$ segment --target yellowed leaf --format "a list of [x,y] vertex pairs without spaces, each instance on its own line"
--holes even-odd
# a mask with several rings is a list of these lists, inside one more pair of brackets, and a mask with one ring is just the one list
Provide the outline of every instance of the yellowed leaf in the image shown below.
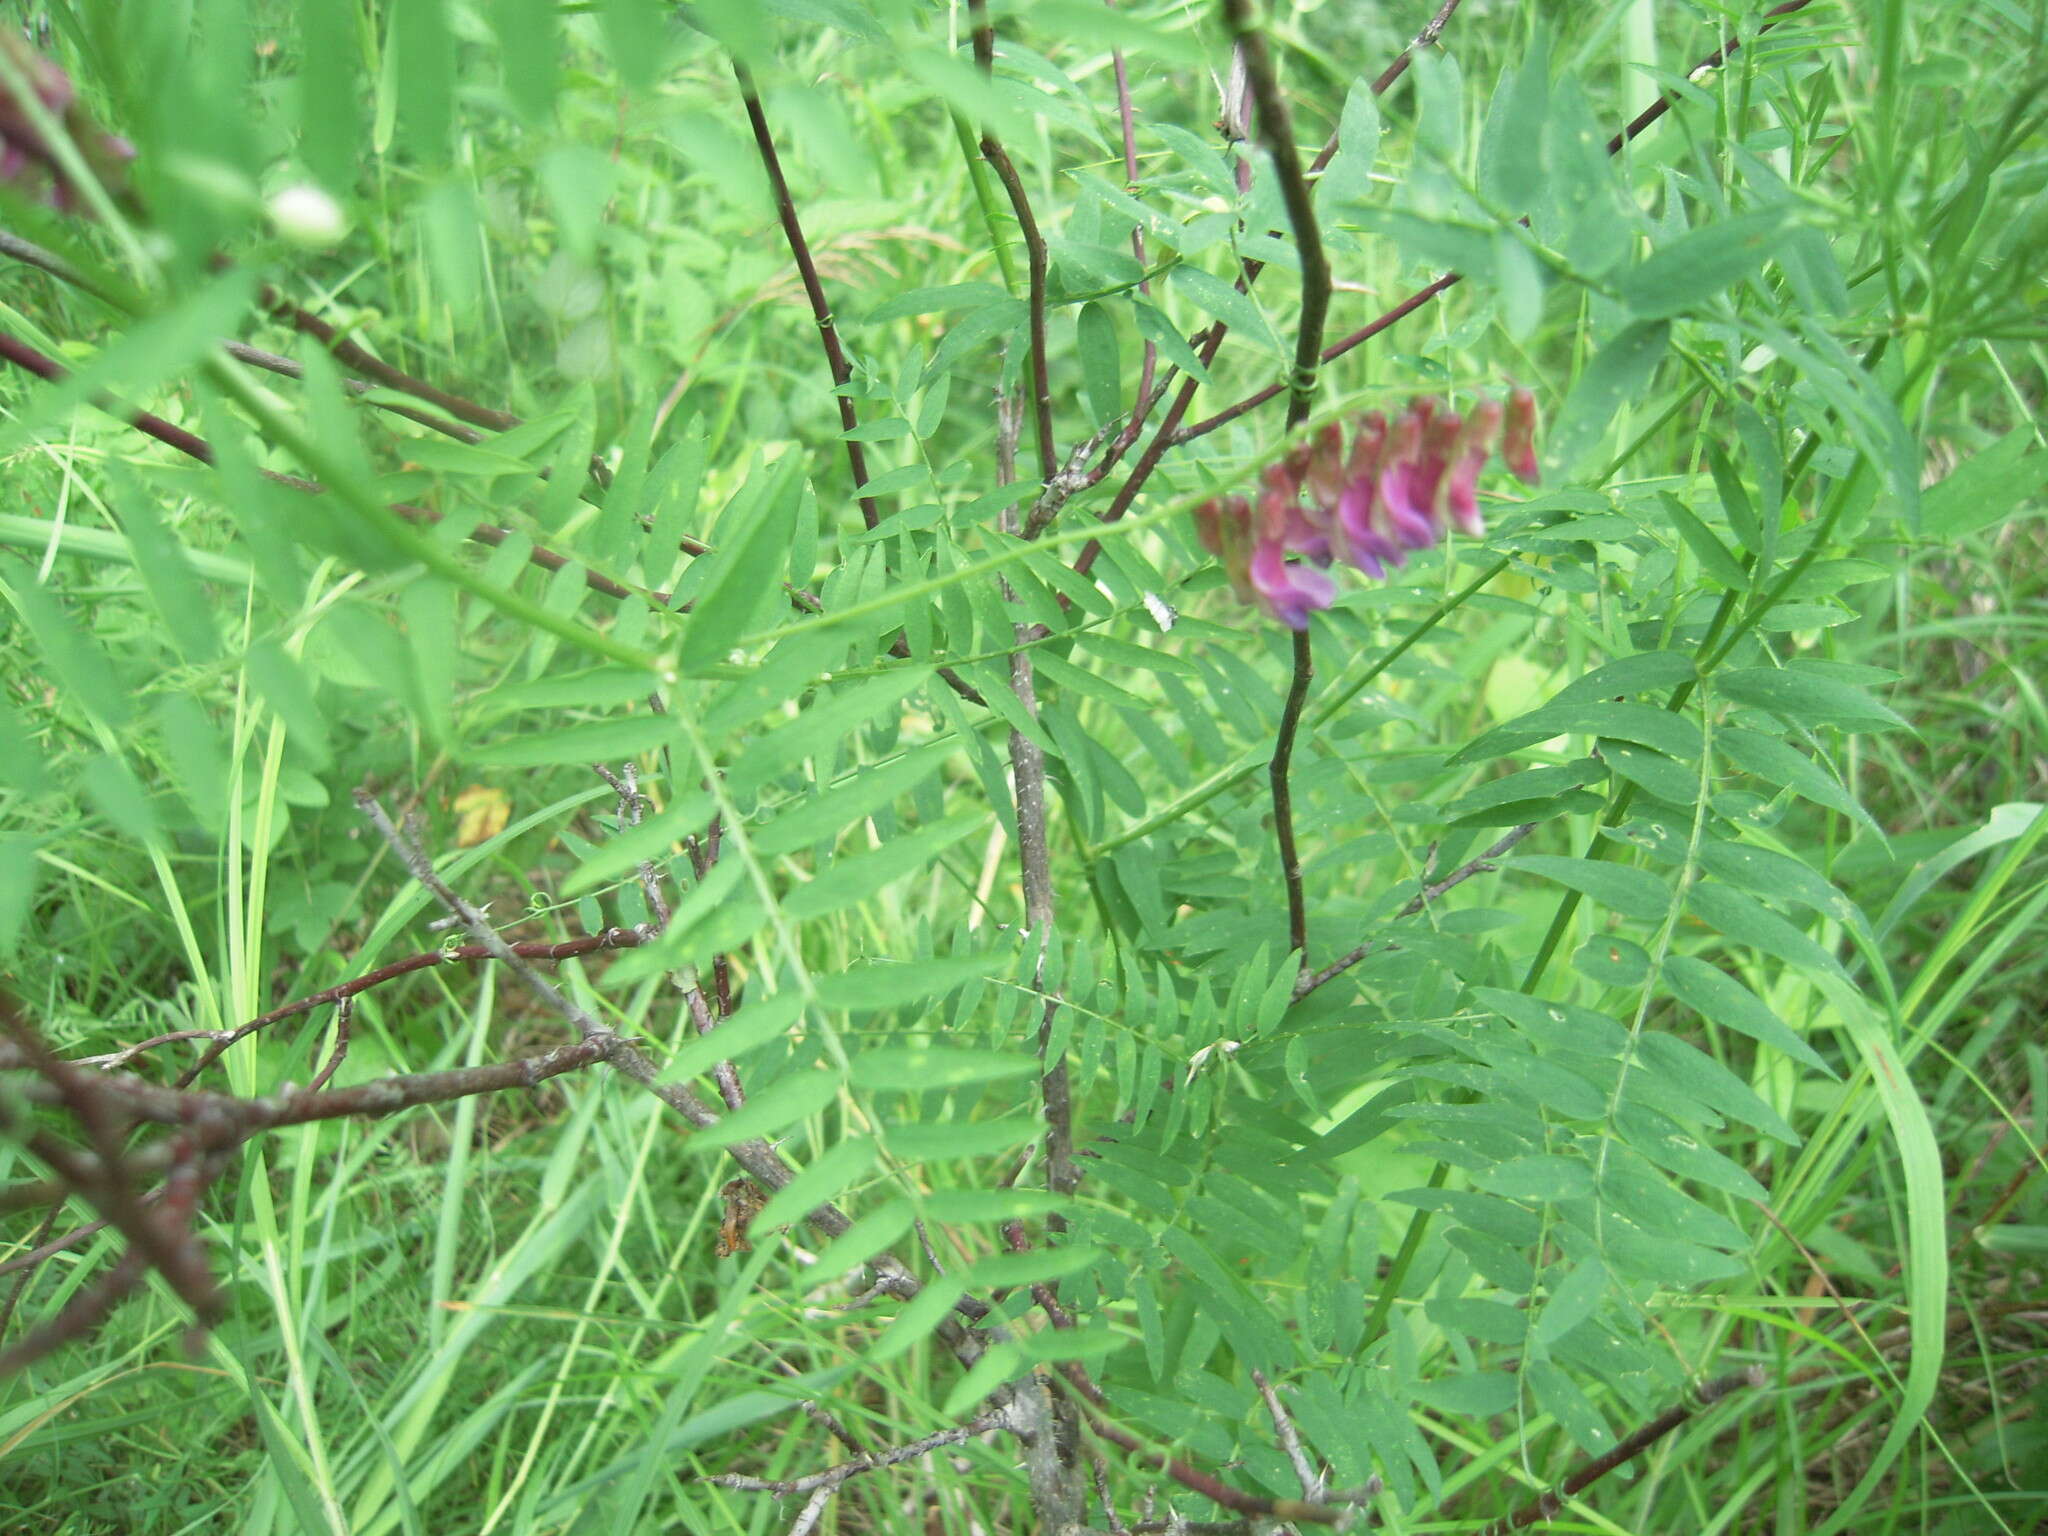
[[451,802],[458,816],[457,841],[460,847],[474,847],[501,833],[509,820],[510,800],[503,790],[479,785],[472,785],[460,791]]

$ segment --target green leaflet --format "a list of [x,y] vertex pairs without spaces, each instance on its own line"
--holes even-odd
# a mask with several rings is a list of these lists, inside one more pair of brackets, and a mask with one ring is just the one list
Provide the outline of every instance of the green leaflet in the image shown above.
[[1787,203],[1715,220],[1657,249],[1644,262],[1618,278],[1617,287],[1624,303],[1639,316],[1654,321],[1698,307],[1759,268],[1771,255],[1787,228],[1792,210]]
[[678,653],[677,666],[686,674],[702,672],[737,646],[754,618],[774,596],[777,577],[785,561],[801,493],[802,456],[792,450],[765,475],[752,478],[719,519],[719,548],[705,559],[711,570],[698,592]]
[[1669,322],[1636,322],[1619,333],[1596,354],[1581,373],[1549,433],[1544,451],[1547,472],[1569,476],[1605,439],[1613,422],[1631,399],[1641,393],[1665,352],[1669,337]]
[[1721,695],[1737,703],[1769,711],[1793,726],[1833,725],[1852,732],[1906,728],[1908,723],[1895,711],[1860,688],[1832,678],[1819,676],[1796,660],[1783,667],[1734,669],[1716,673],[1712,684]]
[[693,1131],[687,1146],[694,1152],[711,1153],[744,1140],[769,1137],[823,1109],[839,1095],[843,1086],[837,1073],[804,1069],[779,1078],[765,1091],[752,1094],[744,1108],[727,1115],[714,1126]]
[[1643,921],[1660,922],[1668,911],[1675,895],[1660,877],[1645,869],[1606,861],[1547,855],[1521,855],[1513,859],[1511,868],[1524,869],[1567,886],[1621,915]]
[[1781,1051],[1815,1070],[1834,1076],[1832,1069],[1748,988],[1718,968],[1691,956],[1675,955],[1666,957],[1662,977],[1672,994],[1709,1021],[1730,1028]]
[[1035,1074],[1040,1070],[1036,1058],[1023,1052],[911,1046],[863,1050],[852,1060],[851,1079],[857,1087],[870,1090],[899,1090],[920,1091],[951,1088]]
[[537,732],[529,731],[504,741],[470,751],[470,760],[482,767],[522,768],[571,763],[611,762],[639,756],[673,744],[677,734],[675,722],[660,714],[647,713],[608,720],[586,722]]

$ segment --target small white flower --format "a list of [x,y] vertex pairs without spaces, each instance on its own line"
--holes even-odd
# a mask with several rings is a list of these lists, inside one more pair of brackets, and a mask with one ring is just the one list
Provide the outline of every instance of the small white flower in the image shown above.
[[287,239],[302,246],[322,246],[334,243],[346,232],[347,220],[338,202],[322,189],[307,182],[283,188],[269,198],[265,209],[278,232]]

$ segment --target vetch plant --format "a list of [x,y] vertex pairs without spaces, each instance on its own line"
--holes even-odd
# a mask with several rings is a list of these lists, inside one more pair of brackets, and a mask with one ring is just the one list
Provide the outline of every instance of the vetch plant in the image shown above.
[[2043,454],[2031,282],[2042,30],[2023,8],[1575,6],[1301,6],[981,5],[157,5],[77,0],[38,46],[0,42],[1,447],[18,500],[0,512],[0,1492],[14,1528],[403,1530],[1514,1531],[1561,1519],[1610,1528],[2015,1530],[2041,1343],[2030,1029],[2043,1004],[2043,730],[2027,679]]

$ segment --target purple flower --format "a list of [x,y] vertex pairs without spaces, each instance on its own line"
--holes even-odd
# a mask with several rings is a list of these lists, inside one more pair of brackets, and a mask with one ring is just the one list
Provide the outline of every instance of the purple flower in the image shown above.
[[[0,28],[0,43],[14,74],[25,80],[45,113],[62,120],[66,132],[95,175],[110,185],[117,185],[120,168],[135,157],[135,148],[126,139],[105,133],[89,120],[78,100],[72,82],[61,68],[33,52],[16,34]],[[78,202],[77,189],[63,171],[51,146],[8,81],[0,78],[0,183],[17,184],[56,208],[70,211]]]
[[1287,562],[1285,549],[1278,541],[1262,540],[1255,545],[1249,572],[1261,609],[1294,630],[1306,630],[1310,612],[1328,608],[1335,595],[1335,584],[1325,571],[1315,566]]
[[1249,569],[1251,554],[1251,506],[1242,495],[1234,495],[1202,504],[1196,510],[1198,536],[1204,547],[1221,560],[1234,593],[1240,601],[1248,604],[1257,603],[1257,594],[1251,584]]
[[1443,468],[1434,439],[1442,431],[1433,400],[1418,399],[1394,426],[1377,483],[1379,503],[1387,533],[1404,549],[1421,549],[1437,543],[1438,531],[1431,514],[1437,481]]
[[1347,448],[1345,427],[1332,422],[1263,472],[1256,506],[1241,495],[1215,499],[1196,508],[1197,532],[1204,547],[1221,559],[1235,595],[1298,631],[1307,627],[1309,613],[1329,607],[1336,589],[1325,568],[1337,559],[1376,579],[1402,564],[1408,550],[1431,547],[1453,526],[1475,538],[1485,533],[1476,493],[1479,476],[1505,431],[1504,459],[1511,471],[1534,484],[1535,400],[1527,390],[1515,389],[1505,403],[1481,399],[1465,417],[1429,397],[1417,397],[1392,425],[1377,411],[1353,422]]
[[1439,523],[1446,514],[1466,534],[1475,538],[1484,537],[1485,525],[1477,505],[1476,492],[1477,478],[1500,433],[1504,409],[1496,402],[1482,399],[1456,433],[1448,448],[1448,469],[1438,482],[1435,509]]

